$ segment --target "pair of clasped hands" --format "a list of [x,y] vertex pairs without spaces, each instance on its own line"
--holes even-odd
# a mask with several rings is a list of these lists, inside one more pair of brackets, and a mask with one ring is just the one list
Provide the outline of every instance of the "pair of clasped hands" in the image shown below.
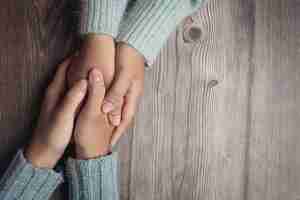
[[53,168],[64,153],[64,152],[72,139],[75,148],[75,155],[77,159],[90,159],[95,158],[109,154],[113,145],[117,142],[123,132],[127,129],[135,114],[139,98],[143,92],[144,72],[144,57],[140,54],[136,50],[125,43],[116,43],[112,37],[104,35],[87,35],[80,50],[76,55],[72,56],[59,65],[55,76],[47,89],[42,106],[37,126],[29,143],[24,152],[25,157],[35,166],[43,168]]

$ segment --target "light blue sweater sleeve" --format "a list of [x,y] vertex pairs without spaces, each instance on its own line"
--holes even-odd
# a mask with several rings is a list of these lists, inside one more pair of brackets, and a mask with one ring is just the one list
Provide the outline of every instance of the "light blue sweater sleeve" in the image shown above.
[[[66,165],[66,175],[69,188],[69,194],[70,200],[118,200],[119,198],[118,186],[117,165],[116,153],[106,156],[88,160],[78,160],[71,158],[68,159]],[[22,151],[19,151],[11,163],[0,181],[0,200],[46,200],[50,198],[57,186],[63,182],[63,175],[51,169],[43,169],[35,167],[25,159]]]
[[80,17],[79,29],[79,33],[83,36],[89,33],[102,34],[111,35],[114,39],[117,35],[119,30],[119,26],[125,11],[128,1],[129,0],[80,0],[81,4]]
[[51,195],[59,184],[63,182],[63,178],[61,174],[54,171],[55,170],[48,169],[36,168],[24,158],[23,151],[19,151],[16,155],[3,176],[0,181],[0,199],[3,200],[47,200]]
[[69,194],[70,200],[119,200],[118,182],[117,167],[117,162],[116,153],[112,153],[112,154],[94,159],[84,160],[78,160],[69,158],[66,165],[66,173],[69,189]]
[[[84,35],[88,33],[101,33],[108,34],[116,38],[117,41],[122,41],[127,43],[139,51],[145,58],[147,64],[151,65],[170,34],[182,19],[196,10],[201,6],[204,0],[131,0],[128,4],[128,0],[82,0],[82,4],[83,8],[80,23],[80,33]],[[70,195],[72,200],[119,200],[117,170],[117,161],[115,153],[108,156],[90,160],[81,160],[69,159],[66,165],[67,177],[70,190]],[[22,151],[19,151],[0,181],[0,200],[13,200],[17,199],[26,200],[47,200],[51,195],[57,186],[63,181],[63,177],[58,173],[53,170],[36,168],[29,163],[24,157]]]
[[121,22],[116,40],[124,42],[130,45],[140,52],[144,57],[147,65],[151,66],[170,35],[175,29],[178,24],[187,16],[194,12],[202,5],[204,0],[136,0],[131,6],[125,14]]
[[145,59],[146,65],[149,66],[153,64],[160,51],[170,34],[183,19],[185,17],[196,11],[206,0],[82,0],[84,6],[81,14],[80,33],[83,35],[87,33],[106,33],[114,37],[117,42],[125,42],[137,50]]

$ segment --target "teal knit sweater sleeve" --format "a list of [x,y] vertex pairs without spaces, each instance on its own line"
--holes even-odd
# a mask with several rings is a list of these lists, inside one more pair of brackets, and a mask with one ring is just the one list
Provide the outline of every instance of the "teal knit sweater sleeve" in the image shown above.
[[127,43],[139,51],[144,57],[148,66],[152,65],[154,62],[161,49],[171,33],[182,20],[187,16],[191,14],[195,11],[202,5],[204,0],[135,0],[130,6],[127,13],[124,16],[121,22],[118,35],[116,39],[118,41],[122,41]]
[[[69,200],[118,200],[119,198],[116,153],[109,154],[110,155],[94,159],[84,160],[78,160],[71,158],[68,159],[66,165],[66,175],[69,188]],[[36,168],[25,159],[22,151],[19,151],[11,163],[9,167],[0,181],[0,200],[46,200],[50,198],[57,186],[63,182],[63,175],[54,171],[55,170]]]
[[119,200],[118,182],[117,167],[117,162],[116,153],[113,153],[107,156],[94,159],[86,160],[77,160],[69,158],[66,165],[66,173],[68,182],[69,190],[69,196],[70,200]]
[[38,168],[35,167],[25,159],[22,151],[19,151],[11,163],[9,167],[3,176],[0,181],[0,199],[3,200],[47,200],[51,195],[58,185],[63,182],[63,178],[61,174],[54,171],[55,170]]
[[160,51],[170,34],[180,22],[185,17],[189,15],[198,9],[202,5],[204,0],[129,0],[129,3],[125,0],[85,0],[85,5],[81,17],[80,30],[81,34],[92,33],[108,33],[115,37],[116,41],[120,42],[121,41],[130,45],[143,55],[148,66],[152,65]]
[[79,27],[79,32],[81,35],[85,35],[89,33],[104,34],[110,35],[115,38],[118,33],[120,22],[122,18],[126,8],[128,0],[81,0],[80,22]]

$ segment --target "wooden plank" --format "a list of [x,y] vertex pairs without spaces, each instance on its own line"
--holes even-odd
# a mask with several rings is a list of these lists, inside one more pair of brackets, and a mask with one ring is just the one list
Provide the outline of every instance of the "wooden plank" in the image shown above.
[[[233,0],[228,1],[216,0],[211,0],[209,4],[191,18],[187,19],[170,38],[154,67],[146,75],[146,81],[145,94],[136,119],[136,123],[131,131],[130,139],[124,138],[126,145],[131,144],[131,148],[125,148],[126,155],[130,154],[131,158],[124,162],[127,167],[125,171],[121,171],[121,175],[126,177],[122,180],[129,185],[122,184],[122,192],[129,192],[123,196],[125,200],[143,199],[147,200],[156,199],[221,199],[240,200],[244,198],[245,158],[247,145],[249,85],[251,47],[253,39],[253,22],[251,1]],[[202,31],[202,37],[198,37]]]
[[300,60],[300,54],[299,50],[300,46],[300,2],[295,0],[289,0],[285,1],[277,0],[256,0],[254,57],[253,76],[251,95],[251,129],[249,159],[249,178],[247,199],[252,200],[256,199],[273,200],[287,199],[292,200],[300,199],[300,192],[299,188],[300,182],[300,160],[299,156],[300,150],[300,137],[299,133],[300,125],[300,109],[299,105],[300,99],[300,70],[299,66]]
[[[35,120],[39,111],[40,102],[49,79],[53,75],[55,65],[62,60],[65,56],[70,47],[74,33],[74,27],[75,21],[73,12],[64,12],[67,10],[71,11],[72,9],[76,8],[76,4],[65,1],[59,1],[55,0],[49,1],[42,0],[38,1],[25,1],[11,0],[9,1],[1,1],[0,6],[0,17],[1,21],[0,32],[0,112],[0,159],[1,165],[0,170],[0,174],[2,174],[11,160],[17,149],[21,147],[29,140]],[[60,199],[59,193],[56,193],[52,199]]]
[[[300,174],[298,172],[300,161],[297,155],[300,151],[299,143],[300,137],[298,133],[300,116],[299,108],[300,92],[298,88],[300,81],[299,55],[300,35],[300,6],[298,0],[227,0],[210,0],[209,4],[192,17],[188,19],[173,33],[152,70],[147,71],[145,93],[135,124],[121,142],[118,148],[120,152],[121,199],[176,199],[242,199],[246,200],[267,199],[299,199]],[[76,31],[74,12],[78,8],[76,2],[52,0],[29,1],[23,2],[13,0],[0,2],[0,102],[0,175],[4,171],[16,150],[27,142],[39,110],[39,104],[45,87],[54,70],[55,65],[69,52]],[[64,187],[55,193],[52,199],[64,199]]]

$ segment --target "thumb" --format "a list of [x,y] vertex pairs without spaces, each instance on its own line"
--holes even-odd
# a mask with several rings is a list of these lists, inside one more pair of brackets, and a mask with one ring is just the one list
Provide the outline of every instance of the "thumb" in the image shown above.
[[86,102],[83,108],[86,112],[97,115],[101,113],[101,106],[103,99],[105,95],[105,88],[104,79],[102,74],[99,70],[95,69],[92,69],[89,74],[88,79],[88,93]]
[[63,99],[60,106],[61,106],[60,113],[61,114],[65,116],[75,116],[76,111],[80,104],[83,100],[85,96],[87,89],[87,81],[85,80],[81,80],[77,82],[73,85],[73,86],[67,93]]
[[121,108],[123,103],[124,96],[125,96],[130,86],[131,81],[128,74],[123,71],[120,71],[120,72],[116,74],[111,87],[108,91],[103,102],[103,104],[102,109],[104,113],[114,112],[116,113],[121,112]]

